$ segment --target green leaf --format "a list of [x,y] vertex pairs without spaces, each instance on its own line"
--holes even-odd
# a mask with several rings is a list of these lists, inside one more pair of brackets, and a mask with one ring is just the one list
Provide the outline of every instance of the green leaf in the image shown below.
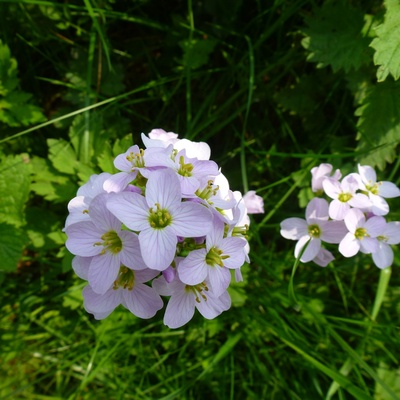
[[[394,393],[400,398],[400,369],[395,369],[391,368],[383,362],[381,362],[379,368],[377,372],[379,377],[387,386],[391,388]],[[380,384],[376,383],[374,400],[393,400],[393,397],[384,390]]]
[[9,272],[15,271],[17,267],[18,262],[21,258],[26,239],[22,231],[14,226],[4,223],[0,223],[0,271]]
[[18,156],[10,156],[4,157],[0,164],[0,222],[5,222],[19,227],[25,223],[25,212],[24,214],[25,204],[28,199],[31,179],[30,174],[30,161],[28,156],[23,154]]
[[32,97],[31,95],[25,92],[18,90],[19,81],[17,75],[17,61],[11,57],[10,51],[7,45],[3,45],[0,39],[0,121],[12,127],[26,126],[27,125],[42,122],[46,119],[40,108],[29,103]]
[[376,28],[377,37],[371,42],[370,46],[375,49],[374,60],[375,65],[380,65],[377,71],[377,76],[378,82],[384,81],[390,73],[396,81],[400,76],[400,2],[397,0],[386,0],[385,2],[386,10],[384,22]]
[[308,50],[309,54],[307,60],[312,62],[316,62],[318,69],[330,65],[335,72],[343,68],[347,73],[352,69],[358,70],[365,63],[369,62],[368,48],[369,44],[369,39],[363,35],[364,17],[363,13],[359,10],[344,4],[333,4],[327,2],[320,8],[315,10],[314,15],[304,18],[308,28],[302,30],[306,36],[302,41],[302,45]]
[[47,139],[47,143],[49,147],[49,158],[53,165],[55,169],[61,172],[68,174],[74,174],[77,161],[76,155],[73,149],[69,143],[62,139]]
[[203,39],[199,40],[193,39],[191,40],[185,40],[180,42],[180,46],[181,46],[184,52],[183,59],[183,65],[186,67],[195,69],[200,67],[207,63],[210,54],[214,49],[217,43],[217,41],[213,39]]
[[360,154],[358,160],[361,164],[365,164],[384,170],[386,163],[392,163],[396,157],[396,147],[400,141],[400,83],[389,80],[374,86],[370,88],[361,106],[356,110],[355,115],[359,117],[357,125],[358,129],[358,137],[359,143],[357,149]]

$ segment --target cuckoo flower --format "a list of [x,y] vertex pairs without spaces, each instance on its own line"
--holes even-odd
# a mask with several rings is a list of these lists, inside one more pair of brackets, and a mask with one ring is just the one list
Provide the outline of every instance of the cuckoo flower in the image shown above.
[[385,226],[381,235],[377,236],[378,244],[378,249],[372,254],[372,258],[374,262],[377,267],[383,269],[388,267],[392,265],[394,258],[393,250],[390,245],[395,245],[400,243],[400,222],[396,221],[397,222],[388,222]]
[[346,257],[351,257],[355,255],[360,251],[367,254],[373,253],[379,249],[377,237],[384,234],[385,224],[385,219],[380,216],[376,216],[372,217],[367,220],[363,212],[358,209],[350,209],[346,215],[344,221],[349,232],[346,235],[341,241],[339,245],[339,252]]
[[141,318],[146,319],[153,317],[163,306],[163,302],[158,293],[151,287],[144,284],[158,275],[158,271],[147,269],[139,271],[134,271],[124,266],[121,266],[117,277],[113,285],[108,291],[103,294],[99,294],[93,291],[90,285],[86,286],[83,291],[84,303],[85,310],[94,315],[96,319],[102,319],[108,316],[117,306],[121,304],[135,315]]
[[330,175],[331,173],[333,168],[331,164],[327,164],[323,163],[316,167],[315,167],[311,169],[312,179],[311,183],[313,192],[322,192],[323,188],[322,183],[325,178],[330,177],[334,180],[337,181],[341,178],[341,172],[338,170],[334,171],[336,172],[331,176]]
[[364,166],[358,165],[358,169],[360,178],[360,189],[367,192],[372,204],[371,205],[370,209],[373,214],[382,216],[387,214],[389,211],[389,206],[384,198],[392,198],[400,196],[400,189],[394,184],[390,182],[385,181],[381,181],[377,182],[376,172],[372,167],[368,166]]
[[263,198],[257,195],[255,191],[251,190],[246,193],[243,197],[244,202],[247,209],[247,213],[250,214],[257,214],[264,213],[264,205]]
[[182,198],[179,180],[174,171],[167,169],[152,171],[149,177],[146,188],[145,197],[137,193],[121,192],[110,198],[107,204],[109,210],[132,231],[139,231],[139,239],[142,256],[146,264],[149,268],[161,271],[166,269],[174,259],[178,240],[178,236],[185,237],[196,237],[205,236],[212,227],[212,214],[204,205],[190,201],[182,202]]
[[238,237],[228,237],[224,238],[224,223],[216,218],[213,224],[213,228],[206,237],[206,248],[191,251],[186,258],[182,260],[177,268],[179,277],[182,282],[189,285],[195,285],[199,284],[207,279],[209,282],[214,294],[218,297],[227,289],[230,283],[231,277],[229,269],[236,269],[241,267],[245,260],[244,246],[248,243],[243,239]]
[[145,267],[140,251],[139,245],[139,241],[135,233],[121,230],[121,222],[107,210],[105,203],[108,197],[114,197],[111,195],[104,194],[96,197],[91,203],[89,209],[90,221],[84,221],[69,225],[66,229],[67,236],[66,247],[72,254],[83,257],[91,257],[89,268],[87,274],[89,283],[95,292],[99,294],[103,294],[110,288],[117,277],[121,263],[126,266],[132,269],[144,269]]
[[343,178],[341,183],[331,178],[325,178],[322,183],[325,192],[332,200],[329,206],[329,215],[332,219],[339,220],[343,220],[350,209],[352,207],[363,209],[368,208],[371,204],[370,200],[365,194],[357,193],[359,186],[359,181],[353,173]]
[[214,294],[207,281],[202,282],[196,285],[187,285],[180,281],[178,275],[171,283],[167,283],[163,276],[161,276],[153,281],[153,286],[160,295],[167,296],[171,296],[167,305],[164,317],[164,324],[171,328],[178,328],[184,325],[192,319],[196,308],[206,319],[213,319],[231,307],[231,300],[227,291],[224,291],[219,297]]
[[328,221],[328,204],[326,200],[319,198],[314,198],[309,203],[306,209],[306,220],[298,218],[288,218],[281,222],[281,235],[287,239],[298,240],[295,249],[295,257],[298,257],[306,244],[308,244],[301,257],[301,262],[307,262],[312,260],[319,255],[321,247],[321,241],[329,243],[339,243],[346,233],[345,225],[340,221]]

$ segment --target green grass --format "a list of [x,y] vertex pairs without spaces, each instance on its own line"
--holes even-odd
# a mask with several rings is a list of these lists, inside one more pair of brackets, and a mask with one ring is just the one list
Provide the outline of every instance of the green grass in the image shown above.
[[[326,161],[347,173],[355,170],[357,163],[372,152],[360,131],[355,110],[366,101],[365,92],[376,86],[372,49],[365,49],[370,61],[357,70],[333,72],[330,66],[319,68],[307,61],[307,51],[301,46],[306,17],[314,15],[317,2],[301,0],[289,1],[175,1],[167,3],[160,0],[64,2],[25,0],[0,2],[0,35],[18,64],[19,89],[33,95],[27,104],[39,106],[46,120],[14,126],[0,122],[0,156],[25,155],[17,161],[30,183],[26,197],[15,195],[24,205],[24,216],[17,222],[5,218],[7,208],[0,205],[0,222],[25,233],[16,243],[18,265],[0,274],[0,399],[89,399],[205,399],[230,400],[399,399],[399,342],[400,258],[397,247],[391,275],[376,268],[367,254],[346,259],[341,256],[326,268],[300,263],[294,271],[293,244],[280,237],[279,224],[285,218],[304,215],[304,207],[310,197],[310,168]],[[162,325],[162,311],[150,320],[140,320],[120,307],[104,321],[97,321],[83,309],[81,291],[84,284],[71,270],[71,257],[64,248],[65,235],[61,232],[67,213],[67,202],[92,173],[113,172],[112,159],[134,142],[140,145],[140,134],[158,127],[179,133],[181,138],[209,142],[215,160],[229,180],[232,190],[254,190],[265,199],[265,214],[252,216],[250,234],[251,264],[244,268],[244,282],[232,286],[233,308],[209,322],[197,314],[190,323],[174,331]],[[378,171],[379,178],[400,184],[398,158],[384,161],[385,168]],[[354,6],[380,21],[384,10],[380,1],[354,2]],[[398,199],[392,199],[390,220],[399,220]],[[291,284],[297,303],[287,294]],[[399,137],[392,135],[395,154]],[[60,147],[49,147],[53,138]]]

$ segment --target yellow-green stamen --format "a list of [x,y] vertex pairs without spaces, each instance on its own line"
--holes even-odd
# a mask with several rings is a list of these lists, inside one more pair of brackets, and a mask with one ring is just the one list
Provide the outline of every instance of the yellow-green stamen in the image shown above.
[[207,265],[212,266],[214,266],[219,265],[220,267],[224,267],[223,260],[229,258],[229,255],[222,255],[223,251],[215,247],[212,247],[208,252],[206,256],[206,261]]
[[194,167],[191,163],[185,164],[183,155],[182,157],[181,155],[179,159],[179,164],[180,166],[178,170],[178,173],[183,176],[185,177],[189,177],[192,176],[192,171]]
[[204,282],[197,285],[192,286],[188,285],[185,286],[185,291],[188,292],[192,291],[195,295],[195,299],[197,303],[200,303],[201,301],[200,297],[201,298],[205,301],[207,301],[207,297],[206,296],[203,292],[207,292],[209,290],[205,282]]
[[318,238],[320,237],[322,232],[321,231],[320,227],[318,225],[314,224],[315,225],[309,225],[308,228],[308,233],[310,237],[314,238]]
[[133,271],[125,266],[121,266],[119,272],[119,274],[116,280],[114,281],[113,288],[115,290],[119,288],[127,289],[129,290],[133,290],[134,284],[134,271]]
[[102,235],[101,238],[104,242],[98,242],[94,243],[94,246],[102,246],[104,247],[102,251],[101,250],[101,254],[105,254],[107,251],[113,253],[111,254],[116,254],[120,252],[121,251],[123,246],[120,238],[117,233],[113,230],[110,230]]
[[159,204],[157,202],[155,205],[155,209],[150,209],[149,212],[149,218],[148,218],[150,225],[153,229],[162,229],[171,224],[172,220],[172,216],[171,215],[168,211],[167,209],[161,209]]
[[354,235],[355,235],[356,239],[361,240],[365,238],[363,237],[369,237],[369,234],[368,234],[366,229],[361,227],[362,228],[357,228]]
[[344,203],[348,202],[353,196],[351,193],[340,193],[338,197],[338,200]]
[[128,161],[132,164],[131,171],[133,171],[137,168],[143,168],[145,164],[144,163],[144,150],[140,148],[139,153],[132,153],[134,152],[129,153],[126,157],[127,161]]

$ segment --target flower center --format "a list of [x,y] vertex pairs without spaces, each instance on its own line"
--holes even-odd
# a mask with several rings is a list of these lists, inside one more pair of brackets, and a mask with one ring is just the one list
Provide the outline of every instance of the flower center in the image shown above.
[[178,173],[183,176],[185,177],[189,177],[192,176],[193,165],[189,163],[187,164],[184,163],[184,157],[182,156],[180,156],[179,160],[179,164],[180,166],[178,170]]
[[344,203],[348,202],[353,196],[351,193],[340,193],[338,197],[338,200]]
[[113,230],[110,231],[105,233],[100,238],[104,241],[102,242],[98,242],[93,245],[102,245],[104,248],[100,254],[104,254],[108,251],[112,253],[112,254],[116,254],[120,252],[121,251],[123,246],[120,238],[117,233]]
[[201,298],[205,301],[207,301],[207,297],[206,296],[203,292],[207,292],[209,290],[205,282],[203,282],[201,283],[193,286],[187,285],[185,287],[185,291],[188,292],[192,292],[194,293],[196,302],[199,303],[201,302]]
[[315,238],[319,238],[321,234],[321,230],[319,226],[317,224],[313,224],[308,226],[308,232],[310,237]]
[[379,190],[378,188],[379,184],[377,183],[373,184],[375,185],[366,185],[366,189],[371,193],[375,195],[378,195],[379,194]]
[[149,212],[149,220],[150,226],[154,229],[162,229],[171,224],[172,220],[172,216],[171,215],[168,211],[167,209],[161,209],[159,203],[155,203],[156,207],[155,209],[150,209]]
[[139,153],[134,153],[132,152],[126,156],[127,161],[129,161],[132,165],[131,171],[132,170],[133,171],[137,168],[142,168],[145,166],[144,161],[144,152],[142,148],[141,150],[140,148]]
[[224,267],[223,260],[229,258],[229,255],[222,255],[223,251],[215,247],[212,247],[208,252],[206,256],[206,261],[207,265],[211,266],[215,266],[218,265],[221,267]]
[[[207,183],[206,187],[201,190],[199,189],[194,193],[200,198],[208,201],[210,198],[211,197],[216,195],[219,189],[219,187],[218,185],[214,185],[212,180],[209,180]],[[210,201],[209,203],[212,205],[212,204]]]
[[368,234],[366,229],[364,228],[357,228],[355,232],[355,235],[356,239],[361,240],[365,237],[369,237],[369,234]]
[[129,290],[133,290],[134,284],[134,271],[133,271],[125,266],[121,266],[119,272],[119,274],[116,280],[114,281],[113,288],[115,290],[119,288],[127,289]]

